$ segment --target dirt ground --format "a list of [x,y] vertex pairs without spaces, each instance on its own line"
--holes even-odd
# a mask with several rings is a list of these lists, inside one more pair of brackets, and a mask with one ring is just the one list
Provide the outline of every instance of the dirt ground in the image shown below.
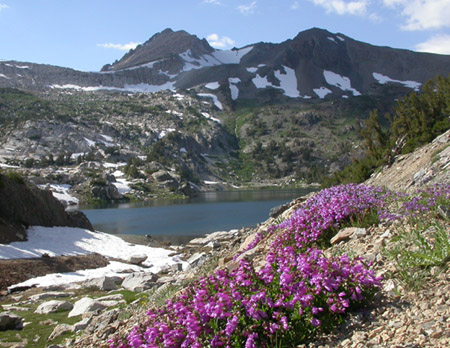
[[0,293],[4,294],[9,286],[25,281],[32,278],[45,275],[51,273],[72,272],[77,270],[92,269],[106,266],[108,264],[108,260],[103,256],[99,254],[88,254],[90,255],[71,256],[43,257],[40,258],[26,259],[0,260]]

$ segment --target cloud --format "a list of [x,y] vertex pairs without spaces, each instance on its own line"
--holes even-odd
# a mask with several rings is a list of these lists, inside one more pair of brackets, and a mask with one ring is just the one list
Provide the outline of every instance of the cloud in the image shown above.
[[298,1],[294,1],[290,7],[292,10],[297,10],[299,8],[299,4]]
[[0,12],[3,8],[4,9],[8,8],[8,5],[4,4],[1,4],[0,2]]
[[131,43],[123,44],[115,44],[111,43],[97,44],[97,46],[105,48],[109,48],[126,51],[136,48],[140,43],[130,42]]
[[446,27],[450,27],[450,1],[446,0],[383,0],[384,4],[389,7],[400,9],[402,16],[406,17],[406,23],[401,28],[404,30],[411,31],[433,29],[437,29]]
[[363,16],[367,15],[367,9],[369,4],[368,0],[357,0],[353,1],[339,0],[310,0],[316,5],[323,7],[328,13],[335,13],[339,15],[346,15],[346,14]]
[[253,14],[255,11],[257,5],[257,1],[254,1],[247,5],[243,5],[243,4],[238,6],[237,8],[242,14],[246,15]]
[[226,36],[219,37],[219,35],[215,33],[212,34],[208,35],[206,39],[212,47],[219,48],[224,48],[228,46],[233,46],[236,42],[230,38]]
[[222,3],[220,1],[216,0],[204,0],[201,2],[209,4],[221,5]]
[[420,43],[416,45],[416,49],[417,51],[434,53],[443,54],[449,54],[450,56],[450,35],[444,35],[446,34],[442,35],[437,35],[432,37],[432,38],[425,42]]

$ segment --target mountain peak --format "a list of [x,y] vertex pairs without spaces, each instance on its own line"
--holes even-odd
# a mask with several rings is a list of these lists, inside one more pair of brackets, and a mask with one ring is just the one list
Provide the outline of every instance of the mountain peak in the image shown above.
[[199,56],[213,52],[214,50],[205,39],[201,40],[196,36],[190,34],[183,30],[173,31],[170,27],[161,32],[157,33],[144,43],[131,50],[126,54],[117,62],[101,70],[120,70],[135,67],[171,57],[174,55],[178,55],[190,50],[192,55]]

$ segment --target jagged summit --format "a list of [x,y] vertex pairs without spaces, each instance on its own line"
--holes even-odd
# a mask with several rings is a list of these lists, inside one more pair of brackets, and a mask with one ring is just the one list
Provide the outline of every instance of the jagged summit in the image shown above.
[[154,35],[144,43],[131,50],[126,54],[117,62],[112,65],[107,65],[102,68],[102,71],[111,71],[125,69],[138,66],[173,57],[173,55],[179,55],[189,50],[194,57],[199,57],[206,54],[210,54],[214,50],[205,39],[201,40],[196,35],[191,35],[184,30],[176,31],[168,28]]

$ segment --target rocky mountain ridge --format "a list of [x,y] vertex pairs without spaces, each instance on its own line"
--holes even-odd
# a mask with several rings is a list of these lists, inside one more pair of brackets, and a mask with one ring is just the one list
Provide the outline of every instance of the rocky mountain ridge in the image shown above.
[[322,29],[314,28],[299,33],[296,37],[277,44],[260,42],[242,48],[222,51],[213,49],[207,42],[185,32],[167,29],[155,35],[146,42],[125,54],[120,60],[104,66],[101,72],[82,72],[71,69],[28,63],[9,61],[0,61],[0,87],[10,87],[28,90],[58,89],[131,91],[152,92],[163,90],[179,90],[195,88],[200,92],[212,94],[219,99],[224,107],[232,107],[236,103],[247,99],[266,101],[273,98],[306,100],[312,98],[345,98],[362,95],[381,95],[389,91],[405,92],[416,90],[427,80],[437,75],[447,76],[450,71],[450,56],[414,52],[405,50],[375,46],[354,40],[342,34],[334,34]]

